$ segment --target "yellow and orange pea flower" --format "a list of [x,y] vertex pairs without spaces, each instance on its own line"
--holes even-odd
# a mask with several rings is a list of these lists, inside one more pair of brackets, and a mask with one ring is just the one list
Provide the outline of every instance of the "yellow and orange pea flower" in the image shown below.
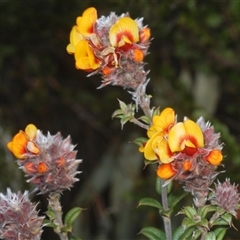
[[7,145],[8,149],[19,159],[25,160],[24,159],[26,158],[26,154],[30,152],[30,153],[34,154],[38,154],[40,151],[34,141],[35,138],[37,133],[37,129],[35,125],[31,124],[29,124],[25,129],[25,131],[20,130]]
[[[109,46],[103,46],[101,40],[96,32],[97,17],[97,11],[94,7],[90,7],[83,12],[82,16],[78,17],[76,21],[76,25],[72,28],[70,35],[70,42],[67,47],[67,52],[70,54],[74,54],[76,63],[76,68],[88,71],[93,71],[99,68],[105,76],[112,73],[115,69],[119,67],[119,58],[121,54],[119,52],[125,51],[130,53],[129,56],[136,62],[142,62],[145,54],[144,50],[145,48],[144,43],[147,45],[150,37],[150,29],[146,27],[139,27],[137,21],[134,20],[127,16],[121,17],[113,24],[109,30],[108,35],[109,42]],[[141,47],[137,44],[143,44]]]
[[168,146],[167,142],[166,137],[171,127],[174,125],[175,121],[175,113],[173,109],[171,108],[166,108],[159,114],[161,115],[155,115],[152,120],[152,125],[147,132],[149,139],[145,145],[145,146],[139,149],[142,152],[144,152],[144,156],[147,160],[151,161],[156,160],[158,159],[164,163],[168,163],[172,161],[171,156],[172,154]]

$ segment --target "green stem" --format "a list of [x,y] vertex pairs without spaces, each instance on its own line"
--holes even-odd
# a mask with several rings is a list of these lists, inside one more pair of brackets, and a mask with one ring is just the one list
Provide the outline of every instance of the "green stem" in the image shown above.
[[54,211],[55,215],[55,219],[53,221],[56,226],[57,226],[54,230],[59,236],[61,240],[68,240],[68,238],[67,234],[61,231],[62,227],[63,227],[62,216],[62,208],[60,202],[60,195],[59,193],[51,192],[49,196],[49,204],[50,208]]
[[[164,186],[164,182],[166,181],[162,180],[161,181],[161,194],[163,209],[165,212],[169,210],[168,201],[167,190],[167,186]],[[162,216],[163,219],[165,232],[166,236],[166,240],[172,240],[172,229],[170,216]]]

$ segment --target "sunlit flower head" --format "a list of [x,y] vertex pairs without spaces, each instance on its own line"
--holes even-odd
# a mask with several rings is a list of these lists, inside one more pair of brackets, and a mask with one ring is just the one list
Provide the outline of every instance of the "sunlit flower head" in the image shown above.
[[76,68],[91,72],[88,76],[99,73],[102,75],[103,80],[102,84],[99,88],[103,87],[110,84],[120,86],[124,88],[129,88],[134,90],[138,89],[140,85],[146,84],[147,80],[147,74],[144,70],[145,63],[143,61],[147,53],[148,48],[150,44],[150,29],[142,24],[143,18],[139,19],[133,20],[128,13],[118,16],[112,11],[109,16],[102,16],[98,19],[96,8],[90,7],[83,12],[82,16],[78,17],[75,25],[70,34],[70,42],[67,47],[67,52],[74,55],[76,63]]
[[13,193],[8,188],[6,195],[0,193],[0,239],[12,240],[23,239],[40,240],[41,238],[43,222],[43,217],[39,217],[36,209],[36,205],[32,204],[29,199],[29,195],[26,190],[23,194],[19,191],[17,194]]
[[[71,144],[71,140],[69,136],[64,140],[59,132],[55,136],[49,133],[45,135],[32,124],[28,125],[24,133],[25,139],[28,140],[24,141],[25,151],[23,155],[24,162],[20,157],[18,163],[21,169],[25,172],[27,177],[29,177],[28,181],[34,185],[39,189],[41,193],[49,192],[50,191],[61,192],[66,189],[69,189],[79,179],[75,177],[79,172],[77,169],[82,160],[76,159],[77,151],[73,150],[75,146]],[[15,144],[19,144],[19,142],[14,139],[20,134],[18,133],[13,139],[13,143],[8,143],[8,148],[16,155],[14,148]],[[33,153],[33,150],[38,149],[38,153]],[[21,150],[23,145],[21,141],[20,148]]]

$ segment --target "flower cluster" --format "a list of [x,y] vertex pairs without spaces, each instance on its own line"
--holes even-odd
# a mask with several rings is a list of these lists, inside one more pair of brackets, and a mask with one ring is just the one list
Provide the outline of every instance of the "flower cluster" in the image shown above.
[[144,57],[147,53],[150,41],[150,29],[142,25],[143,18],[134,20],[130,17],[128,13],[118,16],[113,12],[107,17],[103,16],[98,19],[96,8],[90,7],[83,12],[82,16],[78,17],[76,21],[76,25],[72,28],[70,35],[70,43],[67,47],[67,52],[74,55],[76,64],[76,68],[91,72],[88,76],[98,73],[102,73],[103,81],[101,87],[105,86],[109,84],[116,85],[136,90],[138,86],[146,81],[146,73],[143,68],[145,64],[143,62]]
[[33,205],[30,201],[28,196],[28,192],[26,190],[23,194],[19,192],[16,194],[12,193],[10,189],[7,189],[7,195],[0,194],[0,238],[10,240],[23,239],[40,240],[41,238],[43,221],[43,217],[39,217],[36,209],[36,205]]
[[222,207],[226,211],[236,217],[237,217],[237,213],[236,210],[240,209],[240,195],[238,191],[238,185],[232,184],[230,183],[230,179],[226,179],[225,182],[221,183],[218,181],[217,185],[215,182],[215,190],[212,190],[213,194],[213,195],[210,200],[213,205],[216,205]]
[[53,135],[49,133],[45,136],[35,125],[29,124],[24,131],[19,131],[7,145],[8,149],[18,158],[18,163],[20,167],[30,179],[28,181],[35,185],[39,189],[41,193],[52,191],[60,192],[71,187],[78,179],[75,176],[80,172],[76,170],[81,160],[76,160],[77,151],[74,151],[74,145],[72,145],[70,137],[63,139],[60,133]]
[[148,129],[147,133],[149,140],[142,145],[139,150],[144,153],[144,157],[149,161],[157,160],[159,164],[157,171],[157,175],[162,179],[176,179],[185,184],[185,189],[191,192],[197,199],[204,196],[205,199],[209,187],[215,178],[217,174],[215,171],[217,166],[220,165],[223,158],[221,150],[223,145],[219,143],[220,134],[214,132],[214,128],[201,117],[195,122],[185,117],[183,122],[177,122],[177,118],[173,109],[169,108],[166,108],[158,115],[153,116],[152,122],[152,126]]

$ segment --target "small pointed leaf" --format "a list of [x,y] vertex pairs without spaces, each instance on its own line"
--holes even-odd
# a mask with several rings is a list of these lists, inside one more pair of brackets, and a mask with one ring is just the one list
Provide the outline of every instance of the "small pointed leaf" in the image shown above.
[[141,199],[138,205],[138,206],[142,206],[142,205],[154,207],[160,210],[163,210],[163,208],[161,204],[161,203],[156,200],[152,198],[145,198]]
[[176,206],[184,197],[188,195],[188,192],[184,192],[179,196],[175,196],[172,194],[169,195],[169,206],[172,208]]
[[166,240],[165,233],[162,231],[156,228],[152,227],[147,227],[143,228],[140,232],[142,234],[148,238],[148,239],[153,240]]
[[216,239],[219,240],[223,240],[224,236],[225,236],[227,229],[225,228],[218,228],[214,230],[215,236],[216,234]]
[[205,237],[204,239],[207,240],[216,240],[216,236],[214,232],[210,231],[212,232],[208,232]]
[[70,210],[69,210],[64,219],[64,222],[67,227],[73,226],[72,225],[73,223],[80,214],[82,210],[83,209],[79,207],[75,207],[73,208]]

